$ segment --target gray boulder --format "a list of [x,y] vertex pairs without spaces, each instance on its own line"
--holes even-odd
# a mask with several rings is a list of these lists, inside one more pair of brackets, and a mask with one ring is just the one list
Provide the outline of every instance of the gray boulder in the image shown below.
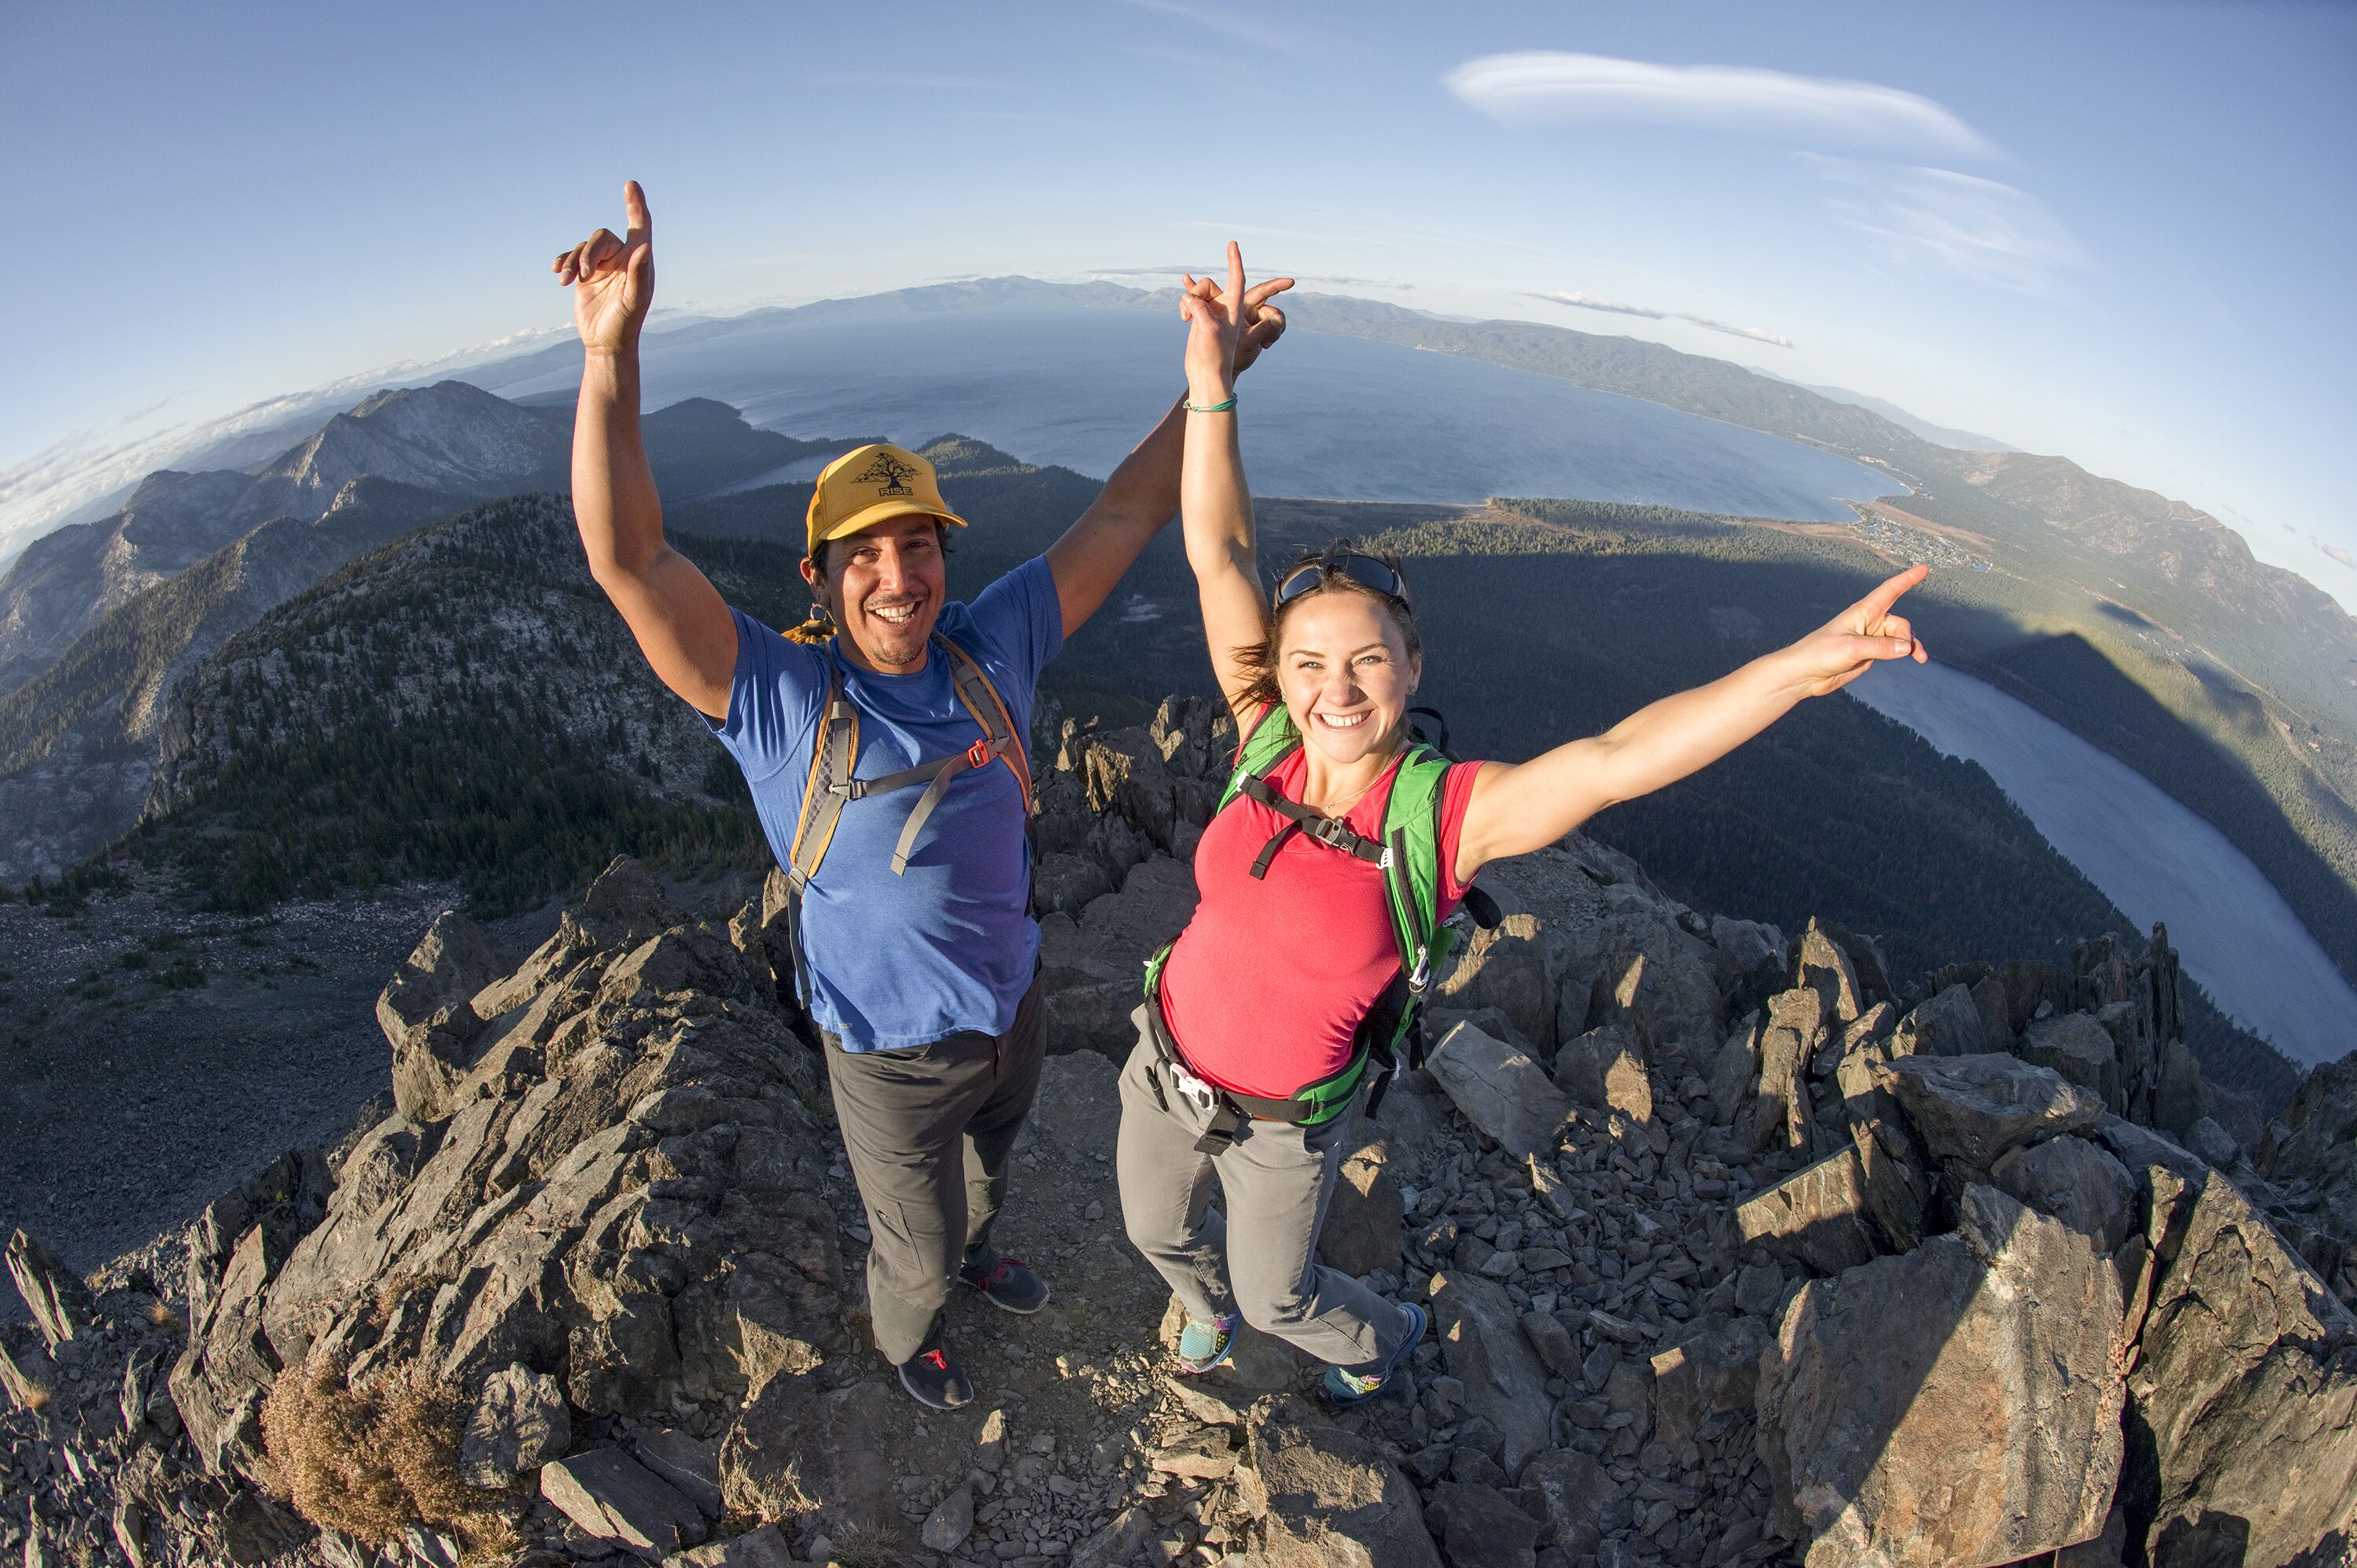
[[89,1330],[95,1309],[91,1295],[81,1277],[64,1264],[46,1244],[21,1228],[13,1233],[5,1249],[5,1262],[12,1280],[48,1348],[53,1350]]
[[1520,1311],[1505,1288],[1494,1282],[1454,1268],[1434,1275],[1429,1289],[1434,1328],[1449,1373],[1464,1383],[1466,1411],[1484,1420],[1503,1437],[1500,1461],[1509,1477],[1518,1474],[1525,1460],[1549,1444],[1551,1403],[1545,1392],[1549,1373],[1522,1329]]
[[1738,1110],[1748,1106],[1760,1074],[1760,1045],[1763,1026],[1760,1013],[1755,1012],[1746,1015],[1729,1034],[1713,1066],[1706,1084],[1715,1123],[1723,1127],[1732,1122]]
[[1736,1227],[1744,1242],[1764,1242],[1820,1275],[1833,1275],[1869,1261],[1881,1250],[1870,1214],[1861,1167],[1855,1149],[1846,1144],[1833,1154],[1781,1180],[1737,1207]]
[[1977,1054],[1985,1050],[1986,1036],[1982,1018],[1968,988],[1960,983],[1950,985],[1910,1012],[1898,1025],[1892,1046],[1893,1055],[1959,1056]]
[[1618,1498],[1619,1487],[1597,1458],[1575,1449],[1559,1449],[1535,1455],[1525,1466],[1521,1478],[1526,1498],[1534,1496],[1544,1517],[1544,1541],[1550,1541],[1575,1560],[1592,1552],[1598,1542],[1606,1509]]
[[2096,1144],[2082,1137],[2066,1135],[2007,1153],[1992,1167],[1992,1181],[2003,1191],[2088,1238],[2099,1252],[2115,1252],[2137,1224],[2136,1185],[2121,1163]]
[[1536,917],[1523,913],[1505,915],[1496,929],[1477,930],[1453,966],[1434,988],[1436,1004],[1470,1012],[1493,1006],[1501,1010],[1525,1042],[1541,1054],[1555,1045],[1556,990],[1549,972],[1544,933]]
[[540,1469],[540,1495],[584,1531],[643,1558],[658,1561],[705,1539],[705,1518],[693,1503],[617,1447],[594,1450],[547,1464]]
[[2128,1379],[2136,1464],[2123,1482],[2135,1516],[2149,1519],[2143,1546],[2155,1568],[2200,1568],[2228,1561],[2259,1568],[2321,1561],[2323,1544],[2357,1534],[2357,1323],[2227,1178],[2213,1173],[2197,1188],[2181,1188],[2175,1205],[2157,1195],[2153,1224],[2176,1244],[2144,1316],[2136,1362]]
[[1760,1449],[1776,1480],[1778,1498],[1813,1537],[1812,1564],[2007,1563],[2085,1540],[2103,1529],[2121,1463],[2120,1290],[2116,1273],[2081,1236],[1977,1184],[1965,1189],[1960,1230],[1802,1289],[1762,1360],[1759,1395]]
[[1722,1004],[1713,969],[1691,939],[1681,944],[1658,940],[1645,946],[1620,948],[1604,955],[1596,967],[1587,1021],[1590,1026],[1617,1022],[1628,1025],[1643,1043],[1650,1058],[1679,1053],[1698,1065],[1707,1065],[1720,1043]]
[[1452,1563],[1494,1564],[1498,1568],[1532,1568],[1535,1562],[1534,1548],[1542,1527],[1517,1504],[1510,1502],[1492,1486],[1476,1480],[1460,1485],[1448,1507],[1445,1543]]
[[1800,984],[1817,990],[1823,999],[1827,1016],[1845,1025],[1857,1017],[1870,1003],[1864,993],[1851,954],[1830,924],[1813,917],[1808,922],[1797,945],[1796,961]]
[[1531,1058],[1468,1024],[1458,1024],[1431,1050],[1426,1065],[1456,1107],[1487,1136],[1516,1158],[1551,1153],[1571,1105]]
[[1956,1160],[1984,1172],[2007,1151],[2037,1140],[2090,1127],[2104,1113],[2100,1099],[2064,1081],[2057,1073],[2007,1055],[1983,1054],[1953,1058],[1907,1057],[1877,1069],[1878,1081],[1898,1099],[1914,1129],[1933,1157]]
[[2098,1096],[2108,1109],[2120,1113],[2127,1109],[2121,1084],[2117,1045],[2111,1033],[2091,1015],[2073,1012],[2030,1021],[2025,1027],[2018,1053],[2025,1061],[2051,1069],[2066,1080]]
[[1652,1118],[1652,1095],[1642,1047],[1633,1031],[1624,1024],[1606,1024],[1564,1044],[1555,1056],[1553,1080],[1576,1102],[1599,1113],[1617,1111],[1640,1123]]
[[1727,1006],[1748,1010],[1778,988],[1791,970],[1790,947],[1781,930],[1773,925],[1717,916],[1711,920],[1711,939],[1714,950],[1714,976]]
[[2196,1120],[2188,1132],[2188,1144],[2190,1150],[2211,1165],[2223,1170],[2232,1170],[2244,1160],[2244,1152],[2233,1134],[2213,1119],[2205,1115]]
[[1260,1538],[1256,1550],[1241,1560],[1258,1568],[1440,1568],[1441,1559],[1423,1521],[1422,1505],[1415,1487],[1372,1443],[1332,1423],[1295,1396],[1265,1398],[1252,1406],[1245,1428],[1250,1464],[1234,1474],[1248,1511],[1258,1515]]

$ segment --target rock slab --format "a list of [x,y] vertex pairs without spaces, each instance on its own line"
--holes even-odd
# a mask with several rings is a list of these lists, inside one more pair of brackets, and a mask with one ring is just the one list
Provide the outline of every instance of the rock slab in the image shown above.
[[1426,1066],[1457,1108],[1486,1135],[1517,1159],[1551,1154],[1557,1134],[1571,1109],[1567,1100],[1530,1056],[1499,1041],[1469,1023],[1454,1026],[1427,1057]]
[[2122,1461],[2121,1413],[2125,1393],[2117,1356],[2123,1303],[2116,1272],[2081,1236],[1989,1187],[1966,1187],[1959,1230],[1802,1289],[1760,1364],[1759,1445],[1777,1484],[1778,1501],[1808,1530],[1810,1568],[1864,1568],[1864,1564],[2003,1564],[2080,1541],[2102,1530]]

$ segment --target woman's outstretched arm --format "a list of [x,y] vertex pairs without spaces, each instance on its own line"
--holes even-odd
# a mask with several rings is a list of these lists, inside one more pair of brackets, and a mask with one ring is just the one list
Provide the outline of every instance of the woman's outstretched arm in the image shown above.
[[1891,613],[1899,598],[1927,577],[1929,567],[1918,565],[1890,578],[1816,631],[1709,684],[1672,695],[1642,708],[1599,736],[1568,743],[1521,765],[1487,763],[1474,784],[1458,851],[1457,870],[1460,880],[1469,879],[1482,865],[1550,845],[1607,806],[1651,793],[1702,769],[1769,727],[1804,698],[1835,692],[1881,660],[1929,659],[1906,618]]
[[[1211,664],[1223,694],[1234,708],[1253,682],[1253,672],[1236,657],[1237,650],[1262,642],[1266,631],[1255,560],[1253,510],[1242,463],[1234,394],[1236,345],[1249,307],[1240,250],[1232,242],[1228,248],[1228,280],[1224,291],[1211,280],[1188,277],[1180,311],[1190,326],[1186,353],[1189,405],[1180,489],[1180,512],[1188,558],[1198,580],[1200,603]],[[1224,403],[1232,405],[1221,412],[1204,412]]]

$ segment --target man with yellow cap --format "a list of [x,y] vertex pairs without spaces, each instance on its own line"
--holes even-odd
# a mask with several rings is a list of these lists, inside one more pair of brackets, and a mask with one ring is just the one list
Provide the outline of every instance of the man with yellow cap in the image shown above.
[[[784,637],[726,605],[700,571],[664,542],[660,503],[640,437],[638,341],[652,296],[651,223],[642,191],[626,184],[627,234],[602,230],[554,259],[587,351],[573,447],[573,503],[589,565],[663,683],[699,711],[744,770],[767,835],[793,887],[797,982],[827,1062],[839,1122],[872,1231],[867,1276],[875,1340],[913,1398],[952,1409],[974,1393],[945,1337],[942,1313],[957,1278],[1002,1308],[1028,1314],[1046,1305],[1048,1285],[989,1241],[1012,1146],[1037,1088],[1042,1051],[1027,834],[1029,773],[1023,747],[1040,669],[1092,615],[1178,508],[1184,418],[1177,405],[1114,471],[1087,510],[1047,553],[1007,573],[967,604],[947,596],[944,539],[961,526],[923,456],[888,443],[865,446],[831,464],[813,488],[802,570],[813,597],[813,619]],[[1283,315],[1265,301],[1291,282],[1279,278],[1246,295],[1253,320],[1239,369],[1283,332]]]

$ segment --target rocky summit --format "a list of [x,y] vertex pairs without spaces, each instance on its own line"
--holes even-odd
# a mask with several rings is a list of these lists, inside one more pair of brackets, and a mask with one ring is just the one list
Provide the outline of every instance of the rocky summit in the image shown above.
[[860,1280],[866,1222],[834,1129],[822,1058],[797,1041],[780,1010],[777,885],[724,921],[689,918],[635,862],[615,861],[520,966],[456,911],[436,919],[379,998],[394,1113],[339,1144],[274,1157],[187,1228],[185,1275],[93,1287],[21,1231],[5,1256],[30,1321],[0,1332],[0,1548],[44,1564],[793,1564],[1533,1565],[1744,1564],[2265,1568],[2349,1561],[2357,1502],[2357,1065],[2319,1069],[2276,1115],[2205,1081],[2176,1031],[2176,961],[2164,936],[2083,942],[2069,965],[2028,961],[1894,977],[1871,938],[1814,920],[1797,934],[1679,905],[1623,856],[1583,836],[1484,875],[1507,918],[1469,940],[1434,998],[1431,1057],[1359,1123],[1322,1240],[1327,1261],[1431,1312],[1407,1389],[1335,1415],[1316,1402],[1317,1366],[1248,1329],[1232,1364],[1197,1380],[1169,1374],[1178,1314],[1123,1237],[1113,1173],[1115,1077],[1142,960],[1189,917],[1188,856],[1216,795],[1232,731],[1205,704],[1174,699],[1149,725],[1113,732],[1046,717],[1038,878],[1053,1055],[1017,1165],[1004,1235],[1057,1289],[1036,1318],[957,1301],[948,1326],[982,1397],[952,1414],[915,1407],[868,1348]]

